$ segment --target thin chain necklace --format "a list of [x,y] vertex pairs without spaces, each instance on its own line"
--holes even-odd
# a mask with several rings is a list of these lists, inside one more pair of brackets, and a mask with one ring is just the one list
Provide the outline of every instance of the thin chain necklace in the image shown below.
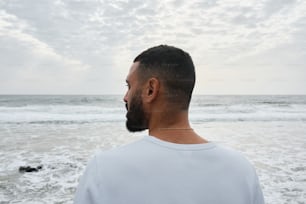
[[162,131],[165,130],[163,131],[172,130],[180,130],[191,131],[194,129],[190,128],[158,128],[158,130]]

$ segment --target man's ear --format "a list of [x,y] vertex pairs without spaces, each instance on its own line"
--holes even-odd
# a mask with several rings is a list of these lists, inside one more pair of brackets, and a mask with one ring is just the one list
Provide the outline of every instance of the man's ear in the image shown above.
[[145,97],[145,101],[148,102],[152,102],[158,95],[160,87],[160,83],[158,79],[154,77],[153,77],[149,79],[147,83]]

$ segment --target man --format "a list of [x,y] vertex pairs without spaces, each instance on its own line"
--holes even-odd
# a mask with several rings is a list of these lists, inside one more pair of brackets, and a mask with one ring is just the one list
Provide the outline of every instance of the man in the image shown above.
[[255,170],[245,158],[235,151],[224,148],[199,136],[190,126],[188,118],[188,109],[195,81],[195,72],[193,63],[189,54],[180,49],[171,46],[161,45],[147,50],[136,57],[127,77],[128,90],[124,98],[127,110],[127,116],[126,126],[129,131],[134,132],[148,129],[148,134],[138,141],[118,148],[97,154],[89,163],[76,192],[75,203],[128,204],[264,204],[261,190]]

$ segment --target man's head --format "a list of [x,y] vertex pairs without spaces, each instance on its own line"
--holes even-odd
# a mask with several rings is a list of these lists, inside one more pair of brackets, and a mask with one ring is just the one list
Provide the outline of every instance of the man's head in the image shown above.
[[127,128],[131,131],[140,131],[148,128],[150,110],[146,104],[153,104],[157,101],[167,105],[166,107],[179,111],[184,111],[188,110],[195,82],[195,69],[190,55],[182,50],[171,46],[163,45],[159,45],[161,46],[153,47],[143,52],[134,59],[134,63],[131,68],[127,80],[129,90],[123,100],[127,103],[128,114],[127,112]]

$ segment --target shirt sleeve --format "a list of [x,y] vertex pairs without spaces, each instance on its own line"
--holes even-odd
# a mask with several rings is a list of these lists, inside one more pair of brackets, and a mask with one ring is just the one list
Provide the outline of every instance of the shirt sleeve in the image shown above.
[[93,204],[97,203],[98,199],[97,196],[99,195],[98,190],[98,183],[97,172],[96,157],[93,157],[89,162],[86,168],[84,173],[81,177],[77,188],[74,200],[74,204]]
[[261,187],[260,186],[259,180],[256,174],[256,178],[254,192],[254,202],[252,203],[257,204],[265,204],[264,199],[264,198]]

